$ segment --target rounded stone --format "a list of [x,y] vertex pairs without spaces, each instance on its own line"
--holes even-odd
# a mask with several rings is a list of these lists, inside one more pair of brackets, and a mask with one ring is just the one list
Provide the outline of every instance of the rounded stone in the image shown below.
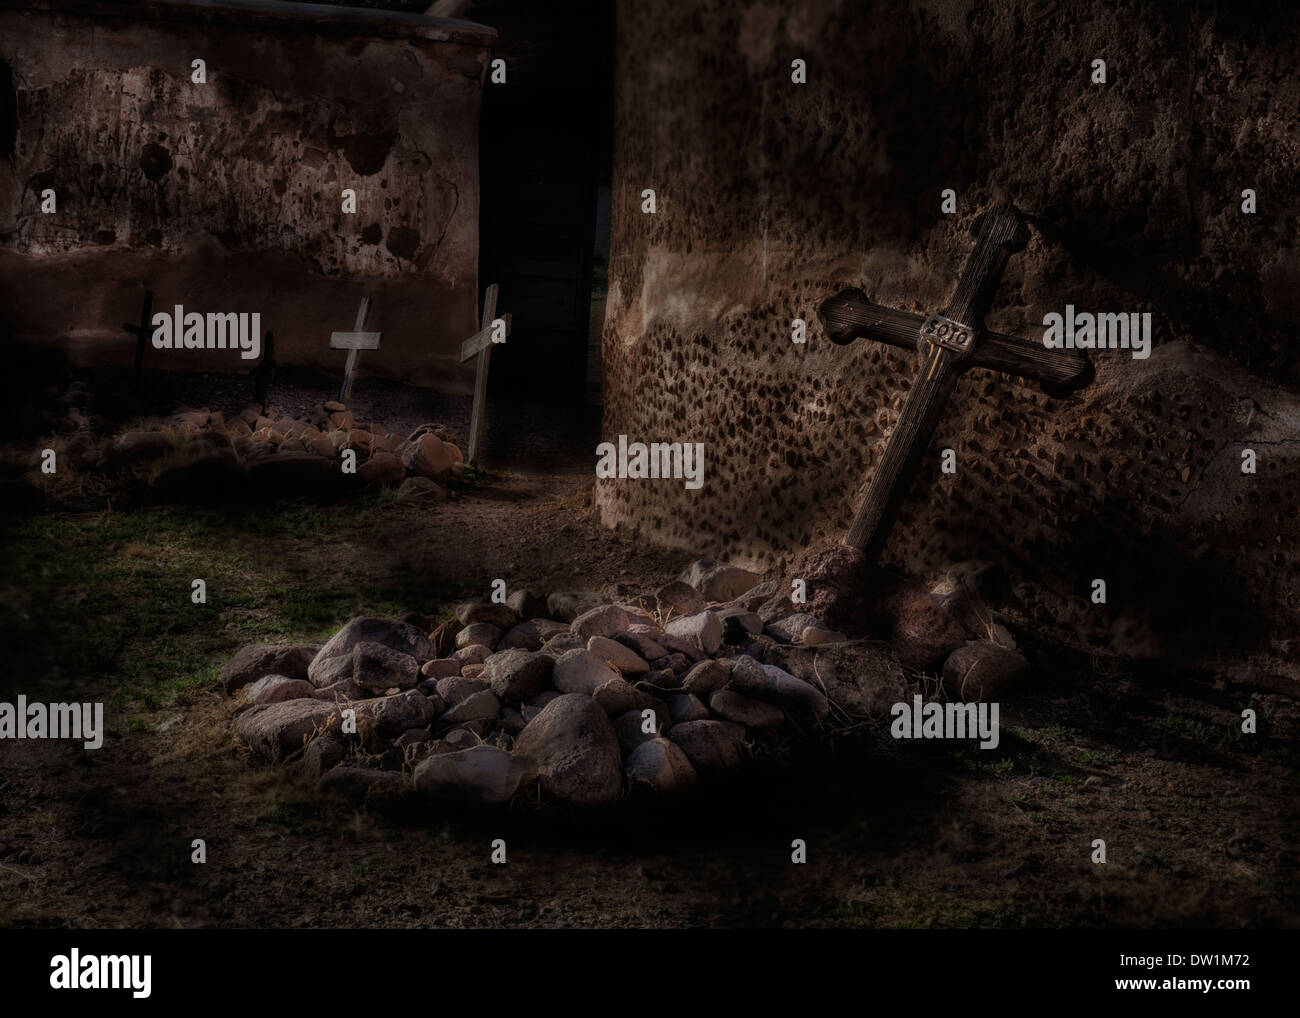
[[508,649],[496,653],[485,660],[483,677],[489,682],[494,693],[504,702],[516,703],[542,691],[550,683],[554,660],[548,655],[517,649]]
[[583,612],[572,621],[571,628],[574,635],[584,640],[597,636],[609,637],[628,630],[631,622],[626,611],[617,605],[602,605]]
[[676,725],[670,730],[668,738],[682,749],[696,771],[700,775],[735,770],[742,763],[745,729],[741,726],[728,721],[700,720]]
[[533,779],[537,772],[535,762],[530,758],[487,745],[481,745],[466,749],[429,756],[415,767],[412,780],[416,791],[428,798],[438,801],[465,802],[492,805],[507,802],[522,785]]
[[681,748],[665,738],[649,738],[634,749],[624,764],[624,772],[631,784],[647,786],[657,793],[667,795],[676,793],[695,784],[698,778],[688,758]]
[[779,708],[730,690],[718,690],[709,697],[709,708],[712,713],[722,719],[744,725],[748,728],[761,729],[779,727],[784,721],[785,715]]
[[304,679],[292,679],[282,675],[267,675],[247,687],[246,694],[249,702],[256,704],[266,704],[311,697],[315,694],[316,688],[309,682]]
[[589,638],[586,648],[592,654],[624,675],[643,675],[650,670],[648,662],[624,644],[604,636],[595,635]]
[[604,683],[619,676],[597,657],[585,649],[576,649],[565,652],[554,662],[553,685],[562,693],[577,693],[592,696]]
[[951,653],[943,665],[944,689],[948,696],[965,701],[994,701],[1023,678],[1029,669],[1028,661],[1017,651],[991,643],[972,642],[964,645]]
[[456,617],[464,626],[470,626],[476,623],[485,623],[496,627],[504,631],[516,626],[520,620],[518,613],[506,604],[468,602],[458,607]]
[[[351,676],[353,668],[352,651],[357,644],[365,642],[379,643],[400,653],[410,655],[420,663],[435,657],[433,645],[425,634],[413,626],[403,622],[376,617],[363,616],[351,620],[323,646],[312,660],[307,676],[314,685],[320,688]],[[280,668],[275,670],[293,677],[293,673]]]
[[622,762],[619,744],[614,728],[603,710],[588,696],[567,693],[551,701],[525,727],[516,741],[516,752],[534,758],[537,764],[542,788],[551,797],[577,805],[597,805],[615,801],[622,792]]
[[[711,611],[704,611],[694,615],[669,622],[665,628],[666,635],[684,642],[705,656],[714,654],[721,646],[724,629],[722,623],[717,614]],[[670,643],[663,643],[670,651],[678,649]]]
[[393,687],[406,688],[416,685],[419,680],[419,666],[415,658],[377,642],[360,642],[353,649],[353,664],[352,679],[360,688],[381,692]]
[[477,645],[481,645],[491,648],[495,647],[502,635],[502,631],[500,627],[487,623],[480,622],[467,625],[456,634],[456,646],[458,650]]

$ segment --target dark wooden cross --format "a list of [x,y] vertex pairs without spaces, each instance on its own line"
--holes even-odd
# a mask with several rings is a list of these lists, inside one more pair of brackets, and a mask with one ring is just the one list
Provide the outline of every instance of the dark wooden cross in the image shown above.
[[[466,462],[478,465],[478,457],[483,437],[487,381],[491,350],[495,340],[494,336],[499,331],[503,338],[510,334],[511,317],[508,313],[501,319],[495,318],[498,295],[498,284],[490,284],[485,292],[480,330],[462,343],[460,358],[462,364],[477,357],[475,382]],[[499,320],[502,324],[499,330],[497,324]]]
[[860,289],[849,288],[823,302],[817,313],[830,340],[842,345],[862,337],[904,348],[918,347],[922,358],[918,373],[908,393],[900,417],[843,544],[860,548],[872,561],[878,555],[914,478],[958,377],[970,368],[986,368],[1037,382],[1050,396],[1062,396],[1089,384],[1094,370],[1084,350],[1047,349],[1042,343],[985,331],[983,318],[1011,254],[1023,250],[1030,236],[1020,211],[1005,202],[987,210],[976,225],[977,240],[951,301],[942,313],[921,316],[871,303]]
[[136,394],[140,394],[142,379],[142,367],[145,348],[152,334],[152,315],[153,291],[148,289],[144,295],[139,326],[128,323],[123,323],[123,329],[137,337],[134,361],[134,385]]

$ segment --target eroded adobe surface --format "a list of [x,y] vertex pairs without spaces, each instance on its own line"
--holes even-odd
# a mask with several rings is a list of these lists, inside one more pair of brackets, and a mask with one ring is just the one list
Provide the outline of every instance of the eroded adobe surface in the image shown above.
[[[1300,253],[1294,248],[1298,154],[1287,134],[1300,112],[1291,66],[1297,20],[1253,11],[1036,3],[1016,13],[969,4],[767,4],[718,1],[674,11],[619,5],[614,230],[605,338],[605,438],[706,442],[706,485],[698,492],[673,482],[598,481],[602,517],[660,541],[761,566],[784,562],[820,536],[843,534],[915,370],[914,357],[864,342],[842,349],[823,339],[814,308],[843,285],[861,286],[873,299],[908,310],[941,310],[956,283],[976,213],[994,199],[1007,197],[1035,218],[1030,247],[1011,261],[988,318],[992,328],[1040,339],[1044,313],[1065,309],[1153,312],[1156,348],[1145,362],[1118,351],[1096,354],[1097,382],[1075,397],[1057,400],[1003,378],[973,373],[962,380],[885,558],[932,576],[974,558],[1004,565],[1026,611],[1088,645],[1131,654],[1173,645],[1211,652],[1237,640],[1289,654],[1288,635],[1268,627],[1297,608],[1297,404]],[[1092,578],[1108,579],[1109,605],[1087,601]],[[1088,83],[1093,57],[1107,59],[1109,85]],[[807,346],[790,343],[790,319],[810,321]],[[939,473],[938,449],[956,450],[958,474]],[[940,191],[957,189],[959,213],[940,215]],[[1242,188],[1258,190],[1259,213],[1240,214]],[[790,84],[792,59],[808,60],[808,84]],[[641,190],[656,189],[658,213],[641,214]],[[1241,450],[1257,450],[1258,473],[1242,475]]]
[[[60,344],[84,361],[129,363],[135,343],[119,326],[137,318],[144,289],[156,291],[155,310],[260,311],[264,328],[275,332],[278,360],[339,371],[343,356],[327,349],[330,331],[351,329],[361,294],[374,299],[368,327],[384,332],[382,349],[364,359],[363,370],[425,384],[459,381],[458,344],[476,323],[478,179],[477,142],[481,78],[493,32],[478,26],[368,12],[301,13],[294,5],[267,3],[241,9],[152,2],[123,11],[84,0],[27,0],[0,14],[0,53],[9,115],[0,172],[0,274],[5,331],[19,341]],[[246,370],[235,354],[150,354],[150,366],[196,370]],[[41,193],[49,187],[57,194],[57,214],[42,214]],[[206,85],[191,81],[194,59],[206,62]],[[341,211],[344,188],[356,192],[356,214]]]

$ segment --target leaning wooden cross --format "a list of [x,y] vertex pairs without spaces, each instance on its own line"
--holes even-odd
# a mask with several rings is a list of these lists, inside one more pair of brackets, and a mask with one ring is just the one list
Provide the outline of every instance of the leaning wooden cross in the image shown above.
[[369,297],[363,297],[360,304],[353,331],[349,332],[335,332],[331,334],[330,349],[345,349],[349,350],[344,371],[344,376],[338,399],[342,403],[347,403],[350,396],[356,366],[360,350],[374,350],[379,348],[382,333],[376,332],[361,332],[371,303]]
[[829,338],[842,345],[862,337],[905,348],[917,346],[921,354],[920,370],[904,402],[901,415],[843,544],[861,549],[871,561],[877,556],[911,484],[959,375],[972,368],[986,368],[1037,382],[1049,396],[1062,396],[1085,386],[1093,379],[1093,368],[1084,351],[1051,349],[1027,339],[985,332],[983,318],[1011,253],[1023,250],[1030,236],[1019,211],[1007,203],[988,209],[977,225],[977,243],[967,262],[951,302],[943,312],[925,317],[871,303],[860,289],[849,288],[823,302],[817,313]]
[[136,347],[134,359],[134,385],[137,395],[141,391],[143,358],[145,349],[152,332],[152,318],[151,311],[154,294],[152,290],[147,290],[143,299],[140,324],[123,323],[123,329],[129,333],[136,336]]
[[497,342],[504,342],[510,331],[511,317],[509,313],[500,319],[495,318],[498,290],[498,284],[491,284],[485,292],[480,331],[462,343],[460,361],[464,363],[477,356],[476,371],[469,440],[466,461],[476,464],[483,435],[488,370],[492,345]]

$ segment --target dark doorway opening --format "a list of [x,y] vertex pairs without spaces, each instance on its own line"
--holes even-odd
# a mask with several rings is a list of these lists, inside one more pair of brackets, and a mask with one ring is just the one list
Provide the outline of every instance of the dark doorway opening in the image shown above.
[[506,60],[506,83],[485,83],[480,139],[480,290],[494,282],[500,285],[499,309],[512,314],[511,339],[493,351],[488,390],[491,398],[576,402],[599,400],[599,347],[608,252],[612,106],[613,15],[611,2],[532,3],[521,0],[480,0],[464,15],[498,30],[501,39],[492,56]]

